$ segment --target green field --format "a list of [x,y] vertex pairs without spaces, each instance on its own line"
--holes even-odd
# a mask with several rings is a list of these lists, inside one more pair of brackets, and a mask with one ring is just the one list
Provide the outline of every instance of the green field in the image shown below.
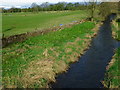
[[41,30],[47,28],[53,27],[55,26],[59,26],[61,24],[66,24],[70,23],[74,21],[78,21],[85,18],[89,15],[87,11],[83,10],[79,10],[77,11],[50,11],[35,13],[26,12],[18,13],[3,13],[2,18],[3,16],[2,21],[2,33],[3,33],[5,37],[18,34],[29,32],[37,30]]
[[3,77],[3,86],[6,87],[12,88],[15,87],[35,87],[46,87],[49,82],[51,81],[55,81],[55,75],[58,73],[65,71],[71,62],[74,62],[78,60],[77,56],[79,56],[88,45],[91,39],[91,37],[95,32],[95,31],[91,29],[95,27],[95,24],[92,22],[84,22],[86,23],[79,24],[74,26],[70,28],[66,28],[62,30],[59,30],[55,32],[51,32],[47,34],[34,37],[32,37],[22,43],[16,43],[5,48],[3,48],[3,57],[2,61]]

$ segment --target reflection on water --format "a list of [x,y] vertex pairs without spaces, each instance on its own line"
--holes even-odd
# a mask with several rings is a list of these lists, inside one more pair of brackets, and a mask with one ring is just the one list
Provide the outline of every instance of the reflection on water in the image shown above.
[[106,67],[108,63],[111,59],[114,54],[114,50],[120,43],[118,44],[114,39],[113,41],[111,27],[110,19],[106,19],[106,20],[102,26],[100,28],[98,34],[93,40],[91,43],[91,45],[90,49],[86,51],[86,52],[80,59],[77,63],[73,64],[71,64],[70,68],[67,73],[62,74],[57,77],[56,81],[57,82],[52,85],[52,88],[98,88],[103,87],[100,81],[103,80],[105,71],[106,71]]

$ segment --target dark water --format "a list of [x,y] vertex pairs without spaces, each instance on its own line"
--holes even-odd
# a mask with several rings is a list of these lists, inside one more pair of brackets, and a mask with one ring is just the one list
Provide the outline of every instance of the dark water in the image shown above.
[[112,57],[114,54],[114,49],[118,47],[118,44],[120,47],[120,43],[116,42],[118,41],[113,40],[112,35],[111,24],[109,19],[107,19],[104,23],[99,29],[98,35],[92,40],[91,45],[91,46],[79,60],[77,63],[73,64],[71,64],[70,69],[69,68],[68,72],[58,75],[58,76],[55,83],[50,86],[53,88],[100,88],[104,86],[101,84],[101,80],[103,80],[106,69],[106,67],[112,58]]

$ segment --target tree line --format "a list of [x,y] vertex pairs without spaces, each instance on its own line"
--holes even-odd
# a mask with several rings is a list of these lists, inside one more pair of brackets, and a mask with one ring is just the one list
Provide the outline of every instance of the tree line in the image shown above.
[[71,10],[88,10],[90,13],[90,18],[93,19],[95,15],[96,12],[103,17],[104,17],[111,13],[116,13],[120,14],[120,7],[119,9],[120,2],[103,2],[99,3],[101,2],[97,2],[93,1],[95,2],[86,2],[78,3],[80,2],[73,3],[59,2],[55,4],[51,4],[47,2],[45,2],[40,5],[36,4],[37,3],[32,3],[30,7],[26,8],[17,8],[13,7],[9,9],[6,9],[2,8],[2,13],[8,13],[23,12],[32,12],[37,13],[41,11],[56,11]]
[[37,3],[32,3],[30,7],[29,8],[25,8],[21,9],[22,8],[17,8],[13,7],[9,9],[4,9],[3,7],[2,12],[5,13],[11,13],[14,12],[12,13],[17,12],[32,12],[47,11],[55,11],[70,10],[81,10],[86,9],[86,5],[83,3],[78,3],[80,2],[73,3],[59,2],[55,4],[51,4],[47,2],[42,3],[41,5],[35,4]]

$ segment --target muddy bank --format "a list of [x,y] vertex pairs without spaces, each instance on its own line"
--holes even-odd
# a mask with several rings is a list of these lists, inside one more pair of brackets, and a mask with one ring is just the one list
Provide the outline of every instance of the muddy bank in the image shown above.
[[89,20],[86,20],[88,19],[79,21],[64,25],[60,26],[57,26],[55,27],[42,30],[38,31],[40,30],[37,31],[24,33],[23,34],[15,35],[8,37],[3,37],[2,40],[2,47],[5,47],[13,43],[17,42],[21,42],[29,38],[30,37],[41,35],[48,33],[52,31],[56,31],[66,28],[72,27],[73,25],[82,23]]

